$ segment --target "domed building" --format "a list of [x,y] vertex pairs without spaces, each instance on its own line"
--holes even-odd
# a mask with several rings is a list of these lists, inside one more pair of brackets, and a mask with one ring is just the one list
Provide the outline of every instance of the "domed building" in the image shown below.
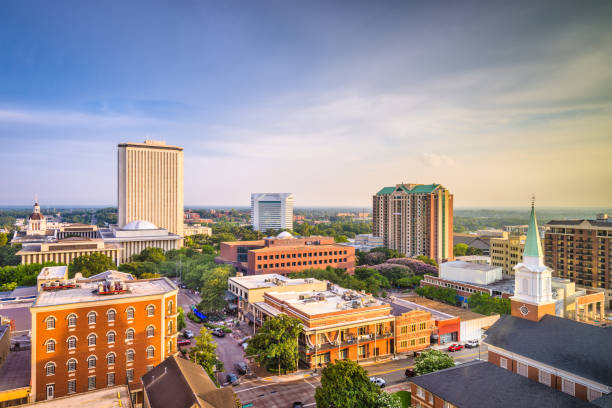
[[27,222],[27,235],[46,235],[47,227],[47,220],[45,216],[41,212],[38,202],[35,202],[33,209],[33,211],[29,216]]

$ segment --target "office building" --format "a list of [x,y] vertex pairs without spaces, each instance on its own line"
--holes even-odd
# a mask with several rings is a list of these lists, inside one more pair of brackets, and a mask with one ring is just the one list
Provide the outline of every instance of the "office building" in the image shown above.
[[196,225],[185,225],[183,231],[184,231],[184,235],[185,237],[195,235],[199,235],[212,236],[212,228],[206,226]]
[[100,253],[107,256],[112,259],[115,264],[119,266],[122,248],[116,244],[106,243],[101,239],[94,239],[75,237],[37,244],[26,244],[15,254],[21,256],[21,264],[53,262],[59,263],[68,264],[74,259],[83,255],[89,255],[95,253]]
[[137,255],[144,249],[149,247],[162,249],[164,252],[173,249],[179,249],[182,245],[183,238],[176,234],[171,233],[167,230],[156,226],[150,222],[146,221],[133,221],[120,228],[115,225],[105,228],[100,229],[100,236],[106,244],[118,246],[121,248],[120,263],[130,262],[133,255]]
[[612,220],[608,219],[607,214],[602,214],[595,220],[576,220],[550,221],[547,225],[548,229],[546,233],[544,242],[545,254],[545,264],[553,269],[555,276],[569,279],[581,287],[604,291],[606,298],[606,308],[612,309]]
[[44,286],[31,307],[31,384],[33,401],[45,400],[117,385],[128,385],[136,403],[142,403],[142,384],[140,379],[146,372],[176,351],[177,323],[177,297],[178,289],[167,277],[147,280],[95,280],[90,279],[70,280],[54,285]]
[[167,145],[163,142],[147,140],[143,143],[122,143],[118,145],[118,226],[121,228],[133,221],[145,220],[173,234],[183,236],[184,195],[183,190],[183,148]]
[[383,238],[384,247],[397,250],[407,256],[412,257],[423,255],[430,257],[440,263],[444,260],[453,260],[453,195],[444,187],[438,184],[423,185],[419,184],[402,184],[391,187],[384,187],[373,196],[373,235]]
[[485,284],[489,284],[502,279],[502,268],[498,266],[493,266],[484,264],[480,264],[462,261],[452,261],[441,264],[439,274],[440,278],[460,281],[468,283]]
[[285,275],[289,273],[301,271],[307,269],[324,269],[329,266],[335,268],[343,269],[350,274],[354,274],[355,264],[355,248],[348,246],[336,244],[333,237],[323,237],[317,236],[301,238],[296,238],[285,231],[274,237],[253,241],[244,241],[224,242],[220,243],[220,256],[216,258],[216,262],[231,264],[239,271],[249,275],[275,273]]
[[398,353],[408,353],[428,347],[433,325],[430,312],[424,311],[410,311],[399,316],[392,315],[390,304],[381,302],[370,295],[331,285],[326,291],[288,291],[284,292],[272,291],[264,293],[263,301],[254,303],[255,319],[256,328],[260,327],[265,320],[283,313],[301,320],[304,331],[298,339],[300,360],[312,368],[321,366],[339,359],[350,359],[355,361],[372,360]]
[[490,240],[491,263],[492,265],[501,267],[504,274],[509,275],[514,275],[514,268],[521,260],[525,245],[526,235],[511,235],[506,238],[494,238]]
[[354,247],[356,250],[365,251],[369,251],[372,249],[382,247],[384,246],[383,239],[382,237],[375,236],[371,234],[357,234],[353,242],[345,243],[343,244],[345,245]]
[[293,230],[293,211],[294,199],[292,193],[251,193],[251,222],[254,230],[265,232],[270,229],[277,230]]

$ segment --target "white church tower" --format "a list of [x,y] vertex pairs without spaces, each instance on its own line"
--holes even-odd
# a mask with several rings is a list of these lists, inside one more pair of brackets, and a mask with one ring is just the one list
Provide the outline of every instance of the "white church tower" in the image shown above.
[[543,258],[543,254],[533,200],[523,256],[523,261],[515,266],[515,288],[514,295],[511,299],[511,308],[513,316],[519,317],[535,321],[539,321],[545,314],[555,314],[555,301],[552,297],[551,278],[552,269],[544,265]]

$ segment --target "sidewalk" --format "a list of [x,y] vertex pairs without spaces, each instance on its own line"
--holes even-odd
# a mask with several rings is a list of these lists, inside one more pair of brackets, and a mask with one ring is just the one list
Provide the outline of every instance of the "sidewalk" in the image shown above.
[[296,372],[283,375],[273,375],[266,377],[260,377],[262,381],[267,381],[277,383],[291,382],[308,378],[318,377],[321,374],[317,373],[316,374],[311,370],[301,370]]

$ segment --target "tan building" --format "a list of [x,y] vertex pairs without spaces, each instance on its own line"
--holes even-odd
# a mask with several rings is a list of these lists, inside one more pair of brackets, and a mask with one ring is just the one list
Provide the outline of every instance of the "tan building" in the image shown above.
[[144,374],[176,351],[177,323],[177,297],[178,289],[167,277],[157,279],[129,281],[110,280],[92,281],[88,279],[68,281],[60,287],[47,287],[42,290],[31,308],[31,380],[33,401],[45,400],[117,385],[128,384],[134,401],[142,404],[142,383],[140,379]]
[[68,280],[68,266],[50,266],[42,268],[42,269],[37,278],[37,289],[40,291],[42,285],[57,281],[64,281]]
[[109,257],[118,265],[120,260],[122,250],[119,245],[105,243],[102,239],[93,239],[73,237],[53,242],[26,245],[16,254],[21,256],[21,264],[52,262],[68,264],[74,259],[83,255],[89,255],[93,253],[101,253]]
[[58,239],[63,239],[71,237],[98,238],[98,227],[95,225],[81,224],[75,223],[77,224],[68,224],[60,225],[57,230],[57,235],[56,233]]
[[419,184],[401,184],[390,187],[384,187],[373,196],[373,235],[383,238],[384,247],[396,250],[410,257],[422,255],[430,257],[440,263],[444,260],[453,260],[453,195],[444,187],[438,184],[423,185]]
[[183,148],[167,145],[163,142],[147,140],[143,143],[122,143],[118,145],[118,226],[122,227],[133,221],[144,220],[152,223],[159,227],[167,230],[171,233],[183,236],[184,187],[183,180]]
[[212,234],[212,228],[206,226],[196,225],[185,225],[183,228],[184,235],[185,237],[195,235],[202,235],[211,236]]
[[522,259],[525,243],[526,235],[511,235],[507,238],[495,238],[491,239],[490,254],[491,252],[491,264],[494,266],[501,266],[504,274],[509,275],[514,275],[514,268]]

